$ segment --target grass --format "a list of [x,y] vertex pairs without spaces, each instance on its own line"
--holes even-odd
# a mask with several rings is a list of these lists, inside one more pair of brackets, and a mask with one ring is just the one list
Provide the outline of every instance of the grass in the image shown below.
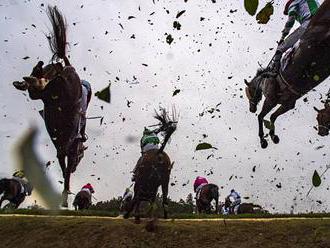
[[[169,218],[180,219],[204,219],[221,218],[225,217],[227,219],[253,218],[293,218],[291,217],[298,218],[326,218],[324,217],[330,218],[330,213],[313,213],[293,214],[295,215],[289,214],[246,214],[225,216],[221,215],[213,215],[215,214],[210,215],[204,214],[200,215],[194,214],[173,213],[169,213]],[[85,210],[81,211],[63,210],[56,210],[32,209],[28,209],[6,210],[0,209],[0,214],[10,214],[33,215],[49,215],[72,216],[102,216],[115,217],[119,216],[119,212],[113,212],[102,210],[104,211],[98,210]]]
[[194,222],[182,220],[172,221],[159,221],[156,231],[151,234],[144,229],[145,223],[138,225],[134,224],[132,220],[65,217],[52,218],[51,216],[40,218],[35,217],[3,216],[0,219],[0,247],[59,247],[63,248],[70,247],[139,247],[143,248],[154,247],[160,248],[183,247],[201,247],[205,248],[216,247],[235,247],[246,248],[251,247],[255,248],[286,247],[330,247],[330,219],[297,219],[291,220],[281,219],[270,221],[232,221],[226,222],[222,221],[205,221]]

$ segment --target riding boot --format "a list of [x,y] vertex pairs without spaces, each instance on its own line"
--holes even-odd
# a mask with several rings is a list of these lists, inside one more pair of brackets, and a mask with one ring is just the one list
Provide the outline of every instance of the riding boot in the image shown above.
[[280,70],[281,62],[282,54],[284,54],[280,51],[276,51],[273,61],[272,73],[273,71],[274,75],[277,75],[278,74]]

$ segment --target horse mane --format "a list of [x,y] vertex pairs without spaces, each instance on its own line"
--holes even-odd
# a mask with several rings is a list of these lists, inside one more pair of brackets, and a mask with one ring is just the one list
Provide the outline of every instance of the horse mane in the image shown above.
[[65,63],[66,67],[67,66],[71,64],[66,56],[67,36],[66,33],[67,25],[66,21],[64,17],[61,13],[56,6],[53,7],[49,5],[47,11],[47,15],[52,25],[52,30],[48,36],[47,36],[50,48],[53,54],[52,60],[57,59],[63,59]]

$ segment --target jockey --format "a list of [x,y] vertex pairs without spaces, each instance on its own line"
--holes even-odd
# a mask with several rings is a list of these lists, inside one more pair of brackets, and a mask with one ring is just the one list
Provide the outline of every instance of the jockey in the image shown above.
[[143,135],[140,141],[141,152],[142,154],[150,150],[155,149],[159,149],[160,140],[159,139],[157,135],[157,132],[158,134],[159,130],[151,130],[145,127],[143,133]]
[[85,132],[86,126],[86,114],[89,102],[90,102],[92,92],[91,87],[89,82],[85,80],[81,80],[82,90],[82,96],[81,111],[80,132],[81,137],[82,141],[83,142],[87,141],[88,138]]
[[199,176],[197,176],[194,182],[194,191],[196,194],[195,200],[196,199],[198,199],[200,194],[199,194],[203,186],[207,185],[208,183],[207,179],[203,177]]
[[90,193],[91,194],[95,193],[93,186],[89,183],[88,183],[82,187],[81,191],[86,191]]
[[[152,130],[149,129],[145,127],[143,133],[143,135],[140,141],[141,152],[142,156],[141,158],[143,158],[144,153],[145,153],[150,150],[157,149],[158,151],[159,147],[160,141],[157,135],[160,131],[160,129]],[[135,180],[135,174],[137,166],[139,163],[143,163],[141,159],[138,160],[137,164],[133,170],[133,175],[131,180],[134,182]]]
[[22,188],[21,189],[20,196],[21,194],[25,196],[27,195],[31,195],[32,193],[32,186],[25,177],[24,172],[23,170],[18,170],[14,172],[12,176],[13,176],[13,179],[19,182]]
[[[282,32],[282,36],[280,40],[274,57],[274,61],[272,71],[276,74],[279,72],[282,55],[285,52],[290,48],[294,46],[294,45],[302,36],[305,32],[309,23],[311,18],[315,15],[320,5],[318,0],[288,0],[284,11],[284,15],[288,15],[288,19]],[[298,21],[300,23],[300,27],[295,30],[292,34],[288,36],[292,27],[294,26],[295,21]]]
[[241,198],[240,194],[233,189],[232,189],[230,193],[227,197],[228,199],[232,198],[232,200],[231,204],[229,208],[229,212],[231,212],[230,210],[234,211],[234,209],[237,205],[241,204]]

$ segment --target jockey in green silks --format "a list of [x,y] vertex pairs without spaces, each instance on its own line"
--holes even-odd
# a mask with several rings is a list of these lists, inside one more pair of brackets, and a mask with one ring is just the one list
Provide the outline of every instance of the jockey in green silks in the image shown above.
[[[281,63],[280,63],[283,53],[287,51],[290,48],[294,46],[296,42],[300,39],[305,32],[307,28],[311,18],[315,15],[320,5],[318,0],[289,0],[285,6],[284,15],[288,15],[288,19],[282,32],[282,35],[274,57],[274,61],[273,65],[272,70],[275,74],[275,75],[279,72]],[[294,25],[295,21],[299,22],[300,26],[291,34],[289,35],[291,30]]]
[[[157,135],[161,130],[160,129],[152,130],[151,130],[145,127],[143,133],[143,135],[140,141],[141,152],[141,156],[142,155],[137,164],[142,163],[143,156],[146,152],[150,150],[159,149],[160,141]],[[136,165],[133,171],[132,181],[135,181],[135,174],[137,165]]]

